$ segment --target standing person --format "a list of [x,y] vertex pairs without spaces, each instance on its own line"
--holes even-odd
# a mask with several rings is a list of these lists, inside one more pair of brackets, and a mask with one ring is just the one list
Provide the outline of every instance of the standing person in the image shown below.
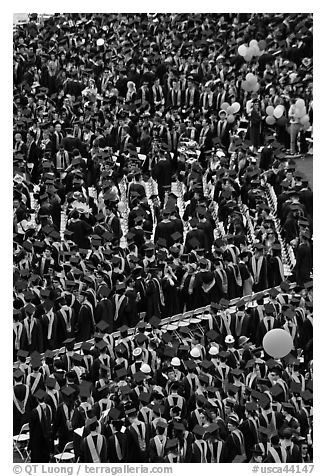
[[291,98],[291,105],[288,113],[290,124],[289,123],[290,145],[290,154],[294,156],[297,151],[297,138],[299,133],[301,129],[300,119],[295,115],[296,108],[295,104],[296,102],[295,98]]
[[165,195],[165,187],[170,187],[172,179],[172,166],[171,161],[163,149],[159,150],[159,158],[157,163],[153,171],[153,178],[157,180],[158,186],[158,193],[160,200],[162,208],[163,207]]
[[98,432],[98,422],[96,416],[87,420],[85,426],[90,432],[87,436],[82,439],[81,443],[80,462],[85,463],[103,463],[107,462],[107,445],[106,438],[102,434]]
[[307,231],[305,231],[300,234],[300,243],[296,251],[296,264],[294,270],[296,281],[298,285],[302,285],[307,282],[311,281],[310,274],[312,270],[313,260],[312,247],[310,241],[310,233]]
[[255,151],[256,153],[260,145],[261,123],[261,112],[259,106],[259,102],[260,101],[256,100],[253,102],[253,106],[249,117],[250,123],[250,139],[254,153]]
[[33,394],[37,401],[37,406],[32,410],[29,424],[30,428],[30,435],[29,448],[31,452],[31,463],[49,463],[54,450],[53,444],[51,424],[52,422],[52,414],[50,406],[44,403],[44,399],[46,395],[46,391],[39,389]]

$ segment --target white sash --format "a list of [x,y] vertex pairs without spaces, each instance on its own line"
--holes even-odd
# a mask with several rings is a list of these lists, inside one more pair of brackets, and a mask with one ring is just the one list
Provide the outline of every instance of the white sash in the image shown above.
[[[133,429],[134,429],[137,435],[140,448],[143,452],[145,449],[145,424],[142,422],[137,423],[139,424],[133,423],[132,425]],[[141,430],[142,434],[141,435],[138,426],[138,424],[142,425],[141,426]]]
[[66,422],[66,425],[69,430],[72,429],[71,424],[72,411],[69,412],[68,409],[67,405],[64,402],[63,406],[63,410],[65,415]]
[[251,262],[252,266],[254,280],[255,284],[258,284],[261,270],[263,259],[263,258],[261,255],[258,259],[258,263],[256,262],[256,258],[254,257],[251,258]]
[[24,319],[24,324],[26,331],[28,340],[28,344],[31,345],[32,334],[33,326],[34,328],[34,323],[35,321],[33,317],[31,320],[31,321],[30,325],[27,318]]
[[275,463],[286,463],[287,455],[286,451],[283,447],[279,448],[281,449],[282,457],[282,461],[279,455],[275,449],[276,448],[270,447],[269,451],[270,453],[273,457]]
[[57,394],[53,393],[53,391],[52,390],[48,390],[47,393],[51,398],[54,404],[55,408],[56,410],[58,406]]
[[65,305],[60,310],[62,316],[65,322],[66,326],[67,332],[70,332],[71,330],[71,324],[72,310],[69,306]]
[[25,387],[25,396],[23,401],[22,402],[18,400],[15,394],[15,392],[13,392],[13,400],[16,407],[21,414],[23,414],[25,413],[26,405],[28,399],[29,393],[29,388],[27,385],[23,384]]
[[47,339],[50,340],[52,335],[54,320],[54,312],[51,310],[46,314],[49,319],[48,326]]
[[115,444],[117,456],[119,461],[123,460],[122,459],[122,453],[120,444],[118,439],[116,435],[114,435]]
[[162,441],[160,440],[159,435],[156,435],[153,439],[155,444],[158,457],[162,457],[163,456],[167,438],[164,434],[163,437]]
[[93,464],[94,463],[101,463],[100,454],[102,448],[103,442],[103,436],[101,435],[96,435],[97,437],[96,449],[93,441],[93,437],[91,434],[86,437],[86,441],[91,454]]
[[[39,373],[37,373],[37,377],[36,375],[35,379],[31,388],[31,393],[34,394],[34,392],[35,392],[40,380],[41,376],[41,374]],[[27,377],[31,377],[28,380],[29,383],[32,376],[31,374]]]
[[[194,443],[198,448],[200,450],[201,458],[201,463],[207,463],[207,442],[203,440],[200,441],[202,442],[199,442],[197,439]],[[202,447],[200,443],[203,443],[204,443],[204,450]]]
[[153,278],[153,282],[154,280],[157,284],[159,291],[160,301],[162,306],[166,305],[165,304],[164,297],[160,282],[159,281],[157,278]]
[[23,328],[23,324],[21,323],[16,323],[14,324],[15,340],[15,349],[18,350],[20,349],[20,340],[22,333]]
[[83,305],[85,305],[90,309],[91,313],[92,320],[95,327],[95,322],[94,317],[93,308],[91,304],[92,303],[87,302],[89,301],[85,301],[84,300]]
[[114,320],[115,322],[118,318],[120,308],[125,297],[124,295],[120,296],[119,295],[115,295],[114,297],[115,303],[115,311]]

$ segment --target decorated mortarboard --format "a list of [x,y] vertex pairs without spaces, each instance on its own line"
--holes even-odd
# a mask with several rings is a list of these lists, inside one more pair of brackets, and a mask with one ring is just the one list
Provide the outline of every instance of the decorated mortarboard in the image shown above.
[[117,354],[125,354],[127,351],[126,346],[122,343],[118,344],[115,348],[116,355]]

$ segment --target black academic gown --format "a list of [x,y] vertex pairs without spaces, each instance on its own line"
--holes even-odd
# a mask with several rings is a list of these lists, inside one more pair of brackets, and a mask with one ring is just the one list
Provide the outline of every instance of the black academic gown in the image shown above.
[[30,435],[29,448],[31,452],[31,463],[48,463],[50,460],[50,454],[54,452],[51,425],[51,417],[50,410],[47,405],[41,414],[41,421],[39,415],[37,408],[41,407],[39,406],[32,410],[29,423],[30,427]]

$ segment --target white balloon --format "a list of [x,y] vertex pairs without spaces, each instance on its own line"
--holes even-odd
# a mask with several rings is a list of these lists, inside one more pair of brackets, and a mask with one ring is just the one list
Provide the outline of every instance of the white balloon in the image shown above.
[[303,115],[305,116],[301,117],[300,122],[303,126],[304,125],[309,123],[309,117],[308,115]]
[[279,119],[283,114],[284,112],[284,107],[283,105],[279,105],[275,107],[274,114],[275,118]]
[[105,42],[103,38],[99,38],[96,43],[97,43],[97,46],[101,46],[104,45]]
[[255,46],[257,45],[258,47],[258,43],[257,40],[254,39],[250,41],[249,45],[250,47]]
[[261,52],[258,45],[254,45],[250,47],[250,49],[252,52],[254,56],[260,56],[261,54]]
[[239,111],[241,107],[239,103],[238,102],[234,102],[232,105],[233,113],[234,114],[238,112],[239,112]]
[[247,81],[253,84],[257,82],[257,77],[252,73],[248,73],[246,76],[246,81]]
[[297,100],[295,104],[295,106],[299,108],[303,108],[305,105],[305,104],[304,100],[300,98],[300,99]]
[[240,45],[238,49],[238,54],[242,56],[245,56],[247,52],[247,48],[248,49],[246,45],[242,44],[244,45]]
[[258,83],[257,83],[252,86],[252,90],[253,92],[257,92],[260,88],[260,84]]

